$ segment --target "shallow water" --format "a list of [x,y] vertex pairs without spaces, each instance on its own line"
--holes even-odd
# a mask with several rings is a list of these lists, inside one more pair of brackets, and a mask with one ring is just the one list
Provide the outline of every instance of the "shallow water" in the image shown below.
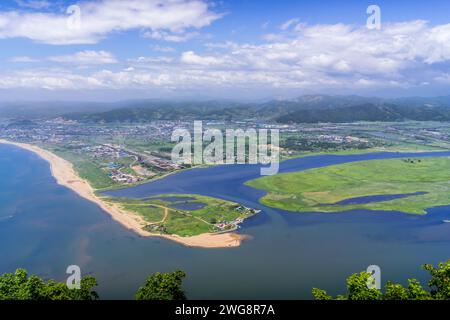
[[364,196],[347,199],[335,203],[332,205],[343,205],[364,204],[382,202],[411,197],[413,196],[424,195],[428,193],[424,192],[415,192],[417,193],[403,194],[381,195]]
[[155,197],[146,198],[149,200],[159,200],[167,202],[171,202],[188,201],[192,201],[196,200],[196,198],[190,197],[183,197],[179,196],[181,197],[159,197],[153,198]]
[[[345,288],[345,279],[349,274],[363,270],[369,265],[376,264],[382,268],[382,280],[404,281],[409,277],[426,278],[419,266],[424,263],[436,263],[450,258],[450,224],[441,221],[450,218],[450,207],[432,208],[427,216],[415,216],[389,212],[354,212],[341,214],[291,213],[264,207],[256,201],[265,193],[242,185],[246,181],[259,175],[259,166],[224,166],[183,172],[149,184],[126,190],[117,191],[110,194],[143,197],[167,193],[197,193],[236,201],[264,211],[244,222],[241,232],[253,238],[234,249],[206,249],[187,248],[175,243],[157,238],[142,238],[125,229],[95,205],[79,197],[71,191],[56,184],[50,173],[48,164],[32,153],[10,146],[0,145],[0,273],[9,272],[20,266],[43,276],[64,280],[66,266],[73,264],[80,265],[84,274],[93,274],[100,283],[99,291],[102,298],[130,298],[149,273],[170,271],[180,268],[187,272],[185,287],[189,298],[235,298],[286,298],[291,299],[310,298],[311,287],[321,287],[333,293],[341,293]],[[358,156],[321,156],[292,160],[282,164],[282,172],[294,171],[350,161],[401,156],[396,153]]]

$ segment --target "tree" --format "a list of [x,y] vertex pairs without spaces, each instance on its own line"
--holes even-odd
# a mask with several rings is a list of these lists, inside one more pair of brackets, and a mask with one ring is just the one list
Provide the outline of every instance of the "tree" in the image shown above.
[[[450,260],[444,263],[439,263],[437,268],[429,264],[423,266],[423,269],[429,271],[431,278],[428,284],[430,291],[425,290],[419,281],[415,279],[409,279],[407,287],[391,282],[387,282],[384,293],[377,289],[369,289],[367,285],[370,275],[366,272],[351,275],[347,280],[347,295],[336,296],[336,300],[450,300]],[[317,300],[333,300],[334,298],[328,295],[326,291],[314,287],[312,291],[313,297]]]
[[408,298],[411,300],[429,300],[432,298],[431,297],[430,293],[425,290],[418,280],[414,279],[409,279],[411,280],[408,280],[409,285],[408,286]]
[[328,293],[324,290],[316,288],[313,288],[312,291],[313,296],[315,300],[323,300],[321,301],[329,300],[333,300],[333,298],[327,294]]
[[[368,288],[367,284],[371,275],[365,271],[360,273],[351,275],[347,280],[347,288],[348,294],[345,296],[338,296],[335,300],[380,300],[382,295],[380,291],[376,289],[372,289]],[[327,292],[323,290],[317,288],[313,288],[312,294],[316,300],[333,300],[333,298],[327,294]]]
[[422,266],[426,270],[430,272],[431,278],[428,284],[431,289],[431,294],[434,299],[439,300],[446,300],[450,299],[450,260],[443,263],[439,263],[437,268],[436,268],[429,264]]
[[401,284],[396,284],[389,281],[386,285],[386,290],[383,296],[383,300],[430,300],[432,295],[424,289],[418,280],[414,279],[408,279],[408,287],[404,288]]
[[97,284],[95,278],[91,277],[83,278],[80,283],[81,287],[78,291],[77,289],[70,290],[65,283],[60,283],[53,280],[46,282],[38,276],[33,275],[29,276],[26,270],[18,268],[14,274],[11,273],[0,276],[0,300],[94,300],[98,299],[98,295],[93,289]]
[[347,280],[348,300],[377,300],[381,299],[381,295],[380,291],[374,288],[369,288],[367,284],[370,282],[371,274],[367,272],[363,272],[351,275]]
[[399,284],[391,283],[393,282],[388,282],[386,285],[386,291],[383,297],[384,299],[389,300],[408,300],[409,296],[406,288]]
[[136,300],[186,300],[184,292],[182,288],[182,282],[186,275],[183,271],[178,270],[171,273],[155,273],[147,278],[146,283],[140,288],[138,290],[135,296]]

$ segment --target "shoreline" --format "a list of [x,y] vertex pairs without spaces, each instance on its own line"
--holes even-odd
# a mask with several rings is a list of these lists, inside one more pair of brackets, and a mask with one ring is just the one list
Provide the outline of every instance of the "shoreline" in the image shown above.
[[146,224],[145,220],[137,214],[125,210],[121,208],[116,204],[108,203],[95,194],[95,189],[85,180],[78,176],[74,168],[72,163],[58,156],[51,152],[30,144],[14,142],[0,139],[0,144],[9,144],[32,152],[50,164],[50,170],[52,175],[58,184],[70,189],[83,198],[96,204],[104,211],[110,215],[113,219],[121,224],[128,229],[143,237],[158,237],[177,242],[188,247],[207,248],[225,248],[238,247],[246,237],[235,233],[211,234],[211,233],[188,237],[183,237],[175,235],[166,235],[151,233],[142,229]]

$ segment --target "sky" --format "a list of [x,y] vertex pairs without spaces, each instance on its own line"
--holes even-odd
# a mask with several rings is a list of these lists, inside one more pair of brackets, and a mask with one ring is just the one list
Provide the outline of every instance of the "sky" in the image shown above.
[[[259,100],[278,98],[291,98],[306,94],[352,94],[376,96],[436,96],[449,94],[450,78],[450,1],[432,0],[387,1],[341,0],[304,1],[232,0],[215,1],[201,0],[87,0],[83,1],[49,0],[1,0],[0,5],[0,101],[29,100],[81,100],[110,101],[149,98]],[[373,10],[367,11],[370,5],[376,5],[380,12],[380,24],[374,27]]]

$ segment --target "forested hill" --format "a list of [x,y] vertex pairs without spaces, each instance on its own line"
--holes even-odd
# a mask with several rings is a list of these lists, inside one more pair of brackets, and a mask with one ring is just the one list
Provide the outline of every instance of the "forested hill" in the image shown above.
[[116,109],[110,111],[97,113],[73,113],[64,116],[68,119],[89,122],[105,122],[109,123],[116,122],[146,122],[156,120],[201,120],[205,119],[220,120],[229,120],[242,118],[251,116],[253,110],[251,106],[240,106],[222,107],[218,108],[213,106],[208,107],[200,106],[190,106],[161,104],[163,105],[143,107],[145,106],[135,107],[127,107]]
[[446,107],[413,107],[393,105],[384,105],[365,104],[333,109],[317,109],[299,110],[277,117],[275,120],[280,123],[315,123],[322,122],[339,123],[363,121],[372,121],[389,122],[410,120],[421,121],[450,121],[450,108]]
[[326,122],[335,123],[365,121],[403,121],[407,120],[424,121],[450,121],[450,98],[443,97],[437,98],[424,98],[384,99],[353,96],[304,96],[291,100],[277,100],[261,103],[244,103],[209,101],[205,102],[157,102],[145,103],[144,101],[111,110],[94,113],[81,112],[66,114],[64,118],[86,122],[121,122],[136,123],[157,120],[243,120],[248,119],[268,121],[274,121],[280,123],[315,123]]

